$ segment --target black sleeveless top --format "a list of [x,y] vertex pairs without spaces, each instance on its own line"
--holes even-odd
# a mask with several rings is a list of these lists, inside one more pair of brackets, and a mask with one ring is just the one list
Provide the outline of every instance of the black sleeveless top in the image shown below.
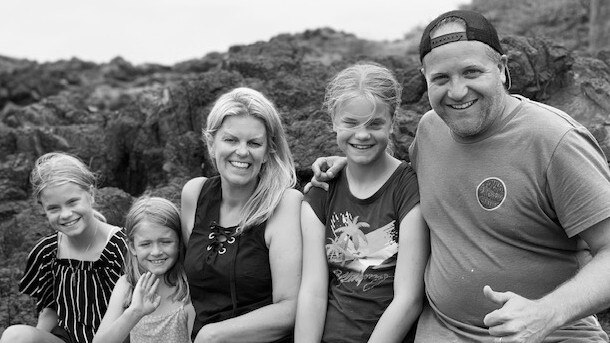
[[[187,247],[184,264],[190,290],[191,298],[196,314],[192,335],[193,340],[204,325],[229,319],[249,312],[272,303],[272,280],[269,259],[269,253],[264,237],[266,222],[250,229],[240,235],[234,235],[236,227],[224,228],[219,225],[219,215],[222,196],[220,176],[216,176],[205,180],[198,199],[194,225]],[[281,340],[281,342],[288,342],[292,340]]]

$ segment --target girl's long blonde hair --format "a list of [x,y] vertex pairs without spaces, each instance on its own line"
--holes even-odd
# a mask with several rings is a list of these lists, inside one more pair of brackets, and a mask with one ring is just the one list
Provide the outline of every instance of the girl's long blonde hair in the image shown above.
[[262,93],[249,88],[241,87],[224,94],[216,101],[207,119],[206,127],[203,131],[204,140],[207,144],[210,157],[216,168],[213,156],[212,146],[215,135],[222,125],[225,118],[229,116],[252,116],[261,120],[265,124],[268,150],[267,155],[267,162],[263,164],[260,171],[258,183],[254,191],[242,209],[238,232],[243,232],[248,229],[262,223],[270,218],[281,199],[285,190],[293,187],[296,183],[296,177],[293,159],[287,142],[280,116],[274,105]]

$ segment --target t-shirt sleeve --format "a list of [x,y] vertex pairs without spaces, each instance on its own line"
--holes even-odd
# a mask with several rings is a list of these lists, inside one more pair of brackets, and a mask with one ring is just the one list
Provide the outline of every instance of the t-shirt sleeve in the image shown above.
[[28,257],[24,274],[19,284],[19,291],[35,298],[38,312],[45,308],[51,308],[56,309],[56,304],[53,292],[53,264],[56,253],[56,241],[53,236],[49,236],[40,241],[31,251]]
[[568,131],[562,138],[554,152],[547,170],[548,190],[559,221],[569,237],[576,235],[610,216],[610,174],[607,161],[600,147],[590,133],[583,128],[578,128]]
[[327,201],[328,197],[328,192],[321,188],[317,187],[312,187],[304,196],[304,201],[308,203],[318,218],[322,223],[326,223],[326,219],[328,207]]
[[399,224],[417,203],[418,204],[420,200],[417,177],[412,167],[408,164],[406,164],[406,168],[403,170],[394,190],[395,197],[396,201],[395,206],[397,206],[396,210],[399,216],[398,220]]

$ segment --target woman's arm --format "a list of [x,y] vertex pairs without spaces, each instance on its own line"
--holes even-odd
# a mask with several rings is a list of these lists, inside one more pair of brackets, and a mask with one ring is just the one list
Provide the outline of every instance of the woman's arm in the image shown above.
[[265,236],[269,249],[269,259],[272,277],[273,297],[273,303],[243,315],[220,322],[205,325],[198,333],[195,342],[268,342],[276,340],[288,334],[294,325],[297,295],[301,277],[301,240],[299,215],[302,196],[300,192],[288,188],[274,213],[267,223]]
[[141,276],[133,290],[132,300],[130,306],[125,310],[123,306],[124,300],[128,294],[131,287],[124,275],[119,278],[112,293],[107,310],[97,331],[92,343],[121,343],[129,336],[130,332],[142,317],[153,312],[158,307],[160,299],[156,292],[159,280],[149,272]]
[[424,283],[423,278],[424,270],[428,260],[430,250],[429,241],[429,232],[418,204],[404,217],[400,224],[399,239],[399,248],[396,267],[394,285],[394,298],[379,320],[368,342],[401,342],[411,327],[416,321],[421,312],[424,293]]
[[36,328],[43,331],[50,332],[58,323],[58,316],[56,310],[49,308],[43,308],[39,314],[37,323]]
[[199,177],[189,180],[183,187],[181,197],[181,225],[183,237],[186,246],[193,228],[198,198],[202,187],[207,178],[203,177]]
[[303,277],[299,293],[295,331],[295,342],[320,342],[323,332],[326,314],[328,295],[328,268],[325,249],[325,226],[318,218],[308,203],[303,202],[301,212],[301,221],[303,241]]

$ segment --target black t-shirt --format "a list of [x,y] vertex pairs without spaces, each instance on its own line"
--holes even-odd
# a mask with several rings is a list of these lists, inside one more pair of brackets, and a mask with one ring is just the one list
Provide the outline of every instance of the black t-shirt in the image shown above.
[[320,220],[326,227],[326,251],[329,269],[329,290],[327,312],[322,342],[364,342],[369,338],[377,322],[393,298],[393,286],[398,246],[398,235],[400,222],[419,201],[419,194],[416,175],[408,163],[403,162],[377,192],[367,199],[360,199],[352,196],[344,170],[330,183],[328,192],[314,187],[305,195],[305,199],[310,205]]

